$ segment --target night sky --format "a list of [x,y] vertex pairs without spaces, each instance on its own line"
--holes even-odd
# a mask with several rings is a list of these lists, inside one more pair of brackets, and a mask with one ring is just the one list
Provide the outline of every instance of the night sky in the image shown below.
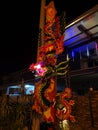
[[[11,1],[3,1],[2,5],[1,20],[1,30],[0,49],[0,76],[6,75],[6,74],[18,71],[19,70],[26,68],[30,67],[29,66],[32,62],[36,62],[37,44],[38,32],[39,20],[40,4],[40,0],[27,0],[29,1],[19,0],[15,1],[9,0]],[[66,19],[68,23],[70,22],[83,13],[91,8],[97,4],[97,0],[74,0],[74,2],[73,4],[73,0],[54,0],[56,8],[59,15],[62,11],[66,11]],[[48,4],[50,0],[47,0],[47,2]]]

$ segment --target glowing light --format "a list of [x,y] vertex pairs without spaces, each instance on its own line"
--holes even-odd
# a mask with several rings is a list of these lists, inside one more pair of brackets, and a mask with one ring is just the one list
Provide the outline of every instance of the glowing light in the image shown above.
[[75,55],[74,52],[75,51],[72,51],[72,55],[73,59]]
[[41,68],[37,69],[37,74],[40,76],[44,76],[45,72],[47,71],[46,67],[39,67]]
[[73,61],[74,61],[75,54],[73,50],[71,53]]
[[68,62],[69,59],[69,55],[67,53],[67,57],[66,58]]
[[34,90],[35,86],[34,85],[26,84],[24,86],[26,90],[26,94],[30,94],[34,93]]
[[37,65],[36,66],[35,64],[34,69],[40,69],[41,67],[41,65],[39,64]]
[[87,55],[89,58],[89,50],[87,46]]

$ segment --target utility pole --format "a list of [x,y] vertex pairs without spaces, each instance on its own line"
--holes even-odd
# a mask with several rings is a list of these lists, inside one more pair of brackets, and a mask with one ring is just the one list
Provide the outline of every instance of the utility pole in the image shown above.
[[46,0],[41,0],[41,6],[40,11],[40,15],[39,28],[38,41],[37,55],[37,61],[38,61],[39,47],[42,46],[43,46],[44,42],[44,32],[45,18],[45,10]]
[[[38,63],[39,49],[40,47],[44,45],[44,32],[45,18],[45,10],[46,0],[41,0],[41,6],[40,11],[40,15],[39,28],[38,40],[37,53],[37,61]],[[32,130],[39,130],[40,129],[41,117],[40,115],[35,112],[33,113],[32,126]]]

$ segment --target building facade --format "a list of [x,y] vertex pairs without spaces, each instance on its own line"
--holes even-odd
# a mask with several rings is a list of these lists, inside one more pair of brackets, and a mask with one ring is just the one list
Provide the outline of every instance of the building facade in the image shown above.
[[[73,21],[70,24],[66,25],[65,30],[64,47],[65,49],[63,53],[59,56],[58,61],[61,61],[59,60],[70,58],[69,77],[70,87],[74,90],[72,91],[80,91],[81,89],[85,89],[86,92],[90,86],[94,87],[96,90],[98,87],[98,64],[98,5],[96,5],[96,6],[89,10]],[[31,73],[28,68],[16,72],[3,77],[3,82],[2,86],[3,86],[6,88],[11,85],[14,85],[21,84],[22,80],[24,80],[24,83],[28,83],[29,84],[33,83],[34,85],[34,74]],[[64,85],[66,81],[66,77],[64,77],[60,76],[59,78],[58,76],[58,91],[63,91],[61,90],[65,87]]]

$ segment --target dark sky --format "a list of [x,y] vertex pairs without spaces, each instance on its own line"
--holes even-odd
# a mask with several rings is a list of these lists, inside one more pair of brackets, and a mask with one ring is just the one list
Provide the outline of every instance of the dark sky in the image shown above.
[[[10,0],[11,1],[3,1],[2,5],[1,20],[1,29],[0,48],[0,76],[20,70],[26,68],[28,68],[31,63],[36,61],[37,45],[38,28],[39,24],[39,20],[40,4],[40,0],[30,0],[26,1],[22,0],[18,0],[14,1]],[[75,19],[75,18],[91,8],[97,4],[97,0],[74,0],[74,3],[73,0],[54,0],[58,13],[59,15],[62,11],[66,11],[66,16],[67,22],[71,22],[70,21]],[[48,4],[50,0],[47,0],[47,2]]]

